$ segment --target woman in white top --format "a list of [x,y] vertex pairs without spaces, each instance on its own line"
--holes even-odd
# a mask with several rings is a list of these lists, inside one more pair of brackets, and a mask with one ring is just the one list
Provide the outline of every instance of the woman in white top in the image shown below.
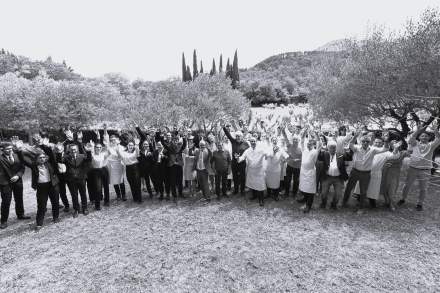
[[139,147],[139,140],[135,138],[135,141],[129,141],[127,145],[127,150],[122,150],[118,148],[117,151],[118,155],[126,167],[126,173],[127,179],[129,183],[133,199],[133,201],[138,203],[142,203],[141,183],[141,179],[138,158],[140,154]]
[[278,141],[276,137],[271,138],[272,144],[272,149],[268,151],[268,154],[266,158],[266,180],[267,190],[268,196],[273,196],[275,200],[279,200],[278,199],[280,184],[280,180],[282,172],[282,164],[288,157],[287,153],[278,146]]
[[[95,202],[95,210],[100,210],[100,202],[103,198],[103,194],[102,190],[105,183],[107,184],[107,190],[108,188],[108,178],[104,179],[108,176],[106,173],[107,159],[111,154],[99,143],[93,144],[91,140],[90,144],[94,147],[94,151],[92,154],[92,163],[91,161],[92,168],[88,174],[88,179],[91,183],[91,191],[89,188],[89,193],[93,193],[92,194],[91,198],[93,198]],[[109,197],[108,192],[105,192],[104,205],[107,206],[109,205]]]
[[318,155],[320,151],[321,146],[321,142],[317,133],[315,132],[313,136],[311,132],[309,132],[309,138],[305,147],[305,132],[304,130],[301,140],[302,150],[303,148],[301,166],[300,170],[299,189],[302,193],[306,202],[305,206],[303,208],[304,213],[308,213],[312,207],[314,196],[317,191],[316,170],[316,163]]
[[117,152],[118,150],[122,150],[123,147],[119,144],[119,139],[117,136],[113,135],[109,137],[105,130],[104,135],[104,145],[105,143],[110,154],[108,158],[108,162],[107,167],[109,171],[109,179],[111,185],[113,185],[117,196],[117,200],[121,200],[126,201],[126,197],[124,180],[125,174],[125,167],[122,162]]

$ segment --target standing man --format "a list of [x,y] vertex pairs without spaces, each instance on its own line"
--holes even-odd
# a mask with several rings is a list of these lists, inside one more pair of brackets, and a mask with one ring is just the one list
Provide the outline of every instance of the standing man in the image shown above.
[[[226,192],[227,188],[227,177],[231,162],[231,156],[228,150],[223,150],[223,144],[219,139],[216,143],[217,149],[213,153],[211,160],[212,165],[215,172],[215,189],[218,201],[222,197],[220,196],[226,197],[227,196]],[[221,195],[220,193],[220,183],[221,184]]]
[[[166,136],[167,139],[162,141],[163,146],[167,153],[168,159],[167,172],[169,183],[169,187],[173,196],[173,200],[176,201],[177,199],[177,190],[179,197],[183,197],[183,158],[182,154],[186,147],[187,143],[186,138],[183,138],[183,142],[181,145],[179,142],[179,136],[175,132],[173,137],[169,131]],[[169,194],[166,195],[169,196]]]
[[0,189],[2,202],[1,203],[1,214],[0,229],[3,229],[7,227],[7,222],[9,215],[9,211],[12,198],[12,194],[14,196],[16,215],[19,220],[23,220],[30,219],[30,217],[24,215],[23,192],[23,184],[22,177],[25,171],[25,166],[18,156],[13,150],[13,145],[10,143],[6,143],[3,147],[3,152],[0,156]]
[[63,158],[58,147],[57,162],[66,164],[66,178],[69,189],[71,192],[72,200],[72,204],[74,209],[73,213],[73,217],[76,218],[80,210],[78,198],[78,192],[81,198],[82,212],[84,215],[88,215],[87,203],[86,184],[86,178],[90,162],[92,161],[91,148],[88,144],[85,148],[87,155],[80,154],[79,150],[77,145],[74,144],[70,146],[70,153]]
[[299,145],[299,136],[293,136],[290,144],[288,137],[285,130],[283,127],[282,132],[287,145],[287,151],[288,157],[286,171],[285,192],[285,196],[288,197],[289,195],[291,183],[293,178],[293,186],[292,190],[293,194],[293,197],[296,197],[298,191],[299,183],[299,179],[301,164],[302,151]]
[[[405,184],[402,194],[402,198],[398,203],[398,205],[403,205],[406,201],[407,196],[415,180],[418,180],[419,184],[419,196],[416,208],[418,212],[423,210],[423,204],[426,194],[431,170],[433,166],[432,162],[433,154],[436,148],[440,146],[440,134],[438,129],[438,125],[435,121],[431,127],[436,138],[431,142],[429,142],[430,137],[426,131],[427,125],[418,129],[411,135],[408,143],[409,145],[409,149],[412,149],[412,153],[410,157],[409,167]],[[419,141],[417,141],[417,137],[419,137]]]
[[221,125],[226,135],[230,141],[232,146],[232,161],[231,166],[233,175],[234,189],[234,194],[236,194],[240,191],[241,195],[244,195],[245,190],[246,176],[246,161],[239,162],[237,158],[243,155],[244,151],[249,148],[248,143],[243,140],[243,133],[240,131],[235,132],[235,139],[231,136],[229,129],[230,129],[230,125],[225,126],[221,121]]
[[325,209],[327,204],[327,200],[331,185],[334,189],[334,196],[330,207],[335,210],[337,209],[337,204],[342,194],[344,186],[344,181],[348,180],[348,175],[346,169],[345,161],[351,160],[349,153],[341,154],[337,154],[337,142],[333,141],[329,141],[327,145],[327,150],[322,150],[318,156],[318,160],[323,162],[322,183],[322,199],[320,207]]
[[208,177],[208,170],[207,168],[212,156],[210,149],[206,147],[206,142],[202,140],[199,143],[199,149],[196,149],[194,153],[195,158],[194,161],[194,165],[193,169],[197,172],[197,179],[204,198],[209,202],[210,200]]

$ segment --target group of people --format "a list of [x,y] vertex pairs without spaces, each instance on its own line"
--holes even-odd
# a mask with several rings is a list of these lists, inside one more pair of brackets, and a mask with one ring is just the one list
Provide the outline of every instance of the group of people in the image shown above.
[[[435,121],[431,126],[434,137],[426,131],[428,126],[420,126],[407,139],[393,136],[389,131],[371,132],[365,129],[351,129],[347,126],[341,126],[333,131],[323,131],[319,125],[305,121],[301,116],[281,121],[271,115],[267,118],[227,123],[221,121],[209,130],[193,130],[187,127],[168,129],[142,129],[136,124],[131,134],[109,134],[106,129],[93,131],[90,139],[85,140],[81,130],[75,134],[70,130],[64,130],[64,142],[50,142],[48,137],[38,133],[33,136],[33,144],[26,145],[16,137],[2,144],[0,152],[1,229],[6,228],[11,201],[13,196],[18,219],[31,219],[24,213],[23,196],[23,177],[26,165],[31,170],[31,186],[36,192],[37,203],[36,230],[42,228],[48,200],[51,201],[53,221],[59,222],[59,209],[69,212],[71,206],[73,217],[77,217],[79,213],[88,214],[88,201],[92,202],[97,211],[110,204],[110,184],[114,188],[117,200],[126,201],[126,180],[129,185],[133,201],[141,204],[143,200],[143,184],[150,199],[156,196],[160,200],[176,200],[188,196],[195,196],[200,192],[208,202],[214,193],[218,199],[234,194],[245,195],[246,190],[251,190],[251,200],[257,200],[262,207],[266,198],[297,197],[297,201],[304,204],[301,208],[306,214],[311,210],[315,196],[319,194],[321,198],[320,207],[326,209],[331,187],[334,191],[329,206],[332,210],[347,206],[352,195],[356,200],[357,212],[363,214],[367,200],[370,208],[375,208],[379,196],[383,196],[387,207],[393,211],[396,205],[395,201],[403,159],[409,156],[409,167],[403,192],[397,205],[403,205],[414,182],[419,182],[419,196],[416,210],[422,210],[430,178],[434,151],[440,146],[440,135]],[[71,195],[70,202],[67,196],[67,189]]]

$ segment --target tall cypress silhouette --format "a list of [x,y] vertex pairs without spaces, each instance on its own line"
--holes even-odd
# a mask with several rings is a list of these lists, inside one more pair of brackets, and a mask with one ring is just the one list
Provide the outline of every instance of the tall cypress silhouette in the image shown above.
[[183,82],[187,81],[186,79],[187,75],[186,70],[187,68],[185,60],[185,56],[183,52],[182,55],[182,80]]
[[228,57],[227,61],[226,70],[226,77],[232,78],[231,74],[231,70],[230,61]]
[[223,67],[222,54],[220,55],[219,66],[219,73],[222,73],[223,71]]
[[212,68],[210,72],[210,74],[211,76],[216,74],[217,73],[216,69],[215,60],[213,57]]
[[238,62],[237,51],[236,49],[234,56],[234,58],[232,68],[232,83],[231,83],[233,88],[235,89],[238,87],[239,81],[239,77]]
[[191,67],[187,66],[186,71],[186,81],[191,81],[192,79],[190,68]]
[[197,59],[196,50],[194,50],[193,55],[193,80],[195,80],[198,75],[197,63]]
[[200,64],[200,72],[201,74],[204,73],[203,70],[203,64],[201,59]]

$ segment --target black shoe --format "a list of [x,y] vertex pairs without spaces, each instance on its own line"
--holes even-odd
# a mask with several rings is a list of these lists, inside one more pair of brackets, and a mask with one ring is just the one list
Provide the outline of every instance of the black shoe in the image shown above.
[[119,196],[115,199],[118,201],[122,200],[121,199],[121,197]]
[[217,200],[220,201],[221,200],[221,196],[217,195]]
[[417,204],[416,209],[418,211],[423,211],[423,206],[421,204]]
[[323,201],[320,205],[321,210],[322,209],[326,209],[326,205],[328,205],[324,202]]
[[333,210],[337,210],[337,205],[335,204],[331,204],[330,208]]
[[166,201],[170,200],[170,196],[168,194],[165,198],[165,200],[168,200]]
[[69,212],[70,209],[69,206],[65,206],[63,210],[64,213],[65,211],[65,213]]
[[27,220],[32,218],[29,216],[21,215],[23,216],[18,216],[17,219],[20,220]]
[[89,214],[89,212],[86,208],[85,210],[84,208],[83,213],[85,216]]
[[109,202],[108,201],[104,201],[103,205],[107,207],[109,206]]
[[34,231],[37,232],[40,230],[41,230],[42,226],[41,225],[37,225],[34,227]]
[[300,203],[305,203],[306,202],[306,198],[300,198],[302,199],[298,199],[297,202]]
[[236,195],[238,194],[238,190],[234,190],[233,194]]
[[277,201],[279,201],[280,197],[279,199],[279,196],[274,196],[274,200]]
[[53,218],[53,223],[59,223],[61,220],[59,218],[55,218],[54,220]]
[[126,197],[122,197],[122,201],[127,201],[127,198]]
[[163,195],[160,195],[159,199],[161,202],[164,198]]
[[173,202],[176,203],[177,203],[177,197],[173,197]]
[[7,222],[2,223],[0,225],[0,229],[4,229],[8,227],[8,226]]
[[76,210],[74,210],[72,214],[73,216],[73,218],[77,218],[78,216],[78,211]]
[[401,205],[405,204],[405,201],[406,200],[402,199],[398,201],[397,204],[399,206],[403,206]]
[[149,195],[150,200],[151,199],[153,198],[153,194],[151,192]]
[[95,206],[95,210],[99,211],[100,209],[101,211],[101,207],[99,206]]
[[64,206],[60,204],[59,207],[59,209],[63,209],[64,207]]
[[259,206],[263,207],[264,205],[264,199],[260,199],[259,202]]
[[303,213],[309,213],[311,209],[311,207],[307,206],[306,206],[303,211]]

